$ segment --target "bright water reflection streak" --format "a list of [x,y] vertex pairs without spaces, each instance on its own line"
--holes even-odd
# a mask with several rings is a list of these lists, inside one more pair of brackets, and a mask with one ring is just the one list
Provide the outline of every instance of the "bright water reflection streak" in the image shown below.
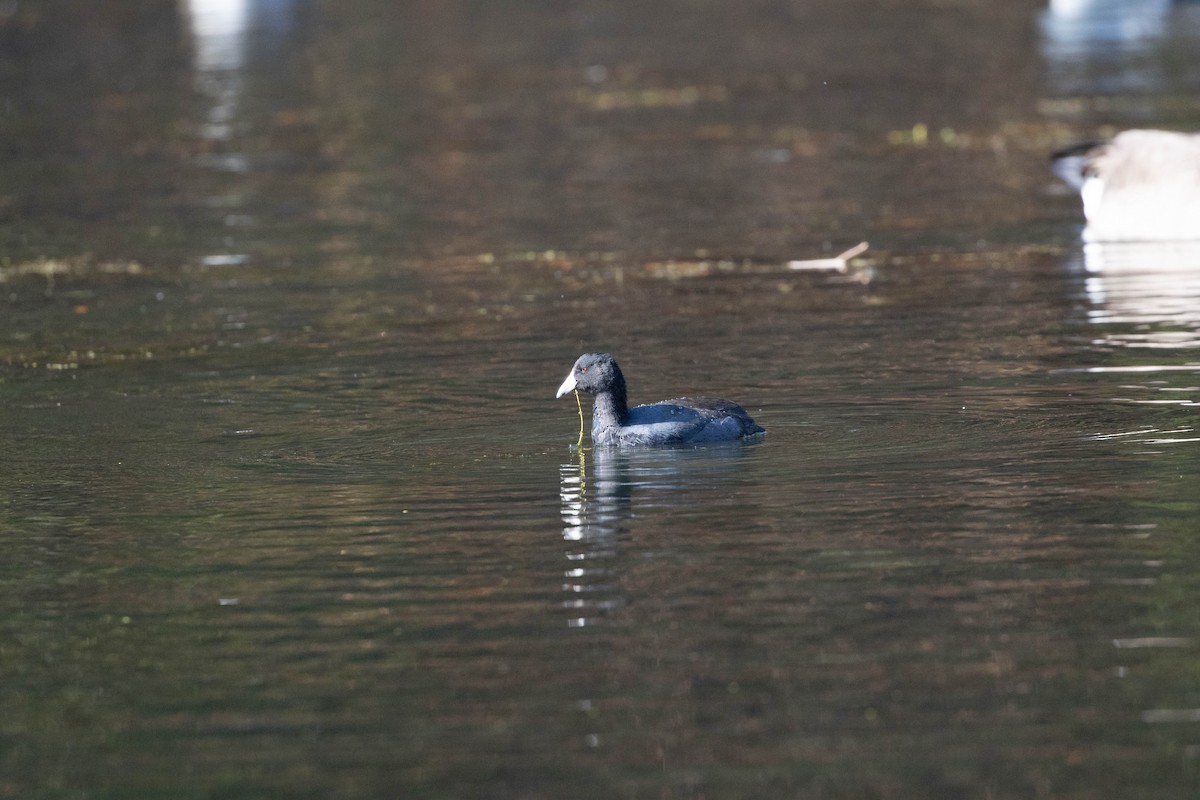
[[569,627],[584,627],[595,621],[598,615],[619,606],[619,600],[604,596],[611,586],[607,579],[610,571],[604,566],[615,554],[621,516],[618,509],[620,489],[611,493],[611,485],[593,477],[590,487],[587,471],[587,451],[578,449],[579,462],[567,462],[560,466],[560,497],[562,504],[563,538],[568,544],[563,590],[566,595],[562,604],[574,615],[568,620]]
[[1194,4],[1173,2],[1169,0],[1052,0],[1040,17],[1041,47],[1050,88],[1061,94],[1151,91],[1178,77],[1165,69],[1162,63],[1148,56],[1173,38],[1194,38],[1199,9]]
[[244,88],[244,77],[241,70],[244,64],[248,21],[248,0],[188,0],[187,9],[194,40],[195,81],[200,92],[211,99],[212,104],[201,132],[204,138],[215,140],[229,139],[232,135],[240,97]]

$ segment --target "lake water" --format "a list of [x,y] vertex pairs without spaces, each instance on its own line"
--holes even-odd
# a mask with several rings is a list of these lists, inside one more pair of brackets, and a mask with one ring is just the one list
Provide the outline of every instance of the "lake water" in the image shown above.
[[[0,798],[1190,798],[1200,783],[1200,252],[1184,247],[1083,249],[1079,203],[1054,184],[1045,155],[1055,147],[1134,125],[1200,128],[1200,7],[1167,4],[922,2],[481,4],[457,2],[56,3],[0,2],[0,388],[5,464],[0,483]],[[576,449],[576,404],[552,397],[575,357],[589,349],[616,353],[637,403],[698,391],[737,399],[769,432],[758,444],[625,453]],[[845,271],[788,269],[788,262],[831,256],[863,240],[872,246]]]

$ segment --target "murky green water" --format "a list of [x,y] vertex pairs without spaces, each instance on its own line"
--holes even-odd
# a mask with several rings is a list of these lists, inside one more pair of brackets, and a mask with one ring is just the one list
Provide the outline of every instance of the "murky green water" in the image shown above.
[[[1078,203],[1052,185],[1044,153],[1107,126],[1200,123],[1197,9],[1055,18],[1034,3],[526,4],[247,1],[212,17],[191,4],[0,2],[0,417],[5,455],[0,490],[0,797],[9,798],[615,798],[1192,798],[1200,781],[1200,467],[1195,405],[1200,402],[1200,253],[1176,248],[1082,251]],[[593,348],[617,353],[636,403],[699,390],[738,399],[770,433],[759,445],[645,453],[575,452],[575,404],[551,398],[575,356]],[[786,262],[831,255],[865,238],[873,248],[846,273],[788,270]]]

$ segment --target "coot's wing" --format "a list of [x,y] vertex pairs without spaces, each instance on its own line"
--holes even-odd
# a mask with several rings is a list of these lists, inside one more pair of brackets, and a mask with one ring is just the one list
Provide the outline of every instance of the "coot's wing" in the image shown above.
[[620,433],[622,441],[631,444],[648,445],[687,442],[707,424],[708,419],[696,410],[671,402],[666,402],[649,405],[642,405],[631,408]]
[[629,415],[620,433],[621,440],[628,444],[646,445],[697,442],[731,441],[763,431],[740,406],[727,400],[705,397],[685,397],[651,405],[638,406],[629,410]]
[[722,423],[722,428],[730,431],[738,430],[737,436],[745,436],[765,432],[739,404],[721,398],[705,397],[681,397],[666,402],[666,404],[683,407],[693,410],[706,420]]

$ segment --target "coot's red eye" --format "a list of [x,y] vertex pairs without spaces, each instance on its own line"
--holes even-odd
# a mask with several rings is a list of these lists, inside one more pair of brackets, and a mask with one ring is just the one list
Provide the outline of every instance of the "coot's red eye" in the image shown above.
[[587,372],[587,367],[581,367],[580,370],[581,374]]

